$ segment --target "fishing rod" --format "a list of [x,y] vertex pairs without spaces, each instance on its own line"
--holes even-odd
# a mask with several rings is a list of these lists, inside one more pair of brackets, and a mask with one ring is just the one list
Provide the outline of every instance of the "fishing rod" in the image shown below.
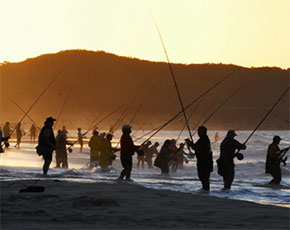
[[[240,67],[239,67],[224,77],[209,88],[205,91],[199,96],[196,98],[183,109],[187,110],[190,107],[200,99],[207,94],[212,90],[222,83],[224,81],[229,78],[235,73],[242,68]],[[148,133],[146,135],[150,134],[150,133],[154,132],[153,134],[142,143],[142,145],[152,138],[155,135],[161,130],[174,120],[180,115],[182,114],[182,111],[180,111],[170,119],[162,125],[159,127],[152,130]],[[138,138],[134,141],[141,139],[142,138]],[[143,137],[145,136],[144,134]]]
[[[91,128],[84,133],[83,132],[83,136],[87,134],[87,133],[93,129],[98,125],[109,117],[117,111],[122,107],[125,105],[123,104],[119,106],[112,111],[101,119],[101,120],[96,123],[95,125],[91,126]],[[77,140],[75,141],[70,145],[72,146],[79,141]],[[71,146],[70,148],[69,146],[68,150],[71,154],[72,151]]]
[[[256,127],[245,141],[243,144],[245,145],[248,141],[253,135],[255,132],[266,119],[273,110],[281,100],[287,93],[290,87],[288,87],[279,98],[266,114],[263,118],[258,124]],[[238,160],[243,160],[244,157],[243,154],[240,153],[240,150],[238,150],[238,152],[234,155],[237,156]]]
[[[210,115],[201,125],[202,126],[208,122],[223,106],[225,104],[235,95],[236,95],[241,88],[238,88],[236,91],[227,98],[226,99],[226,100],[221,103]],[[194,136],[196,134],[197,130],[196,129],[192,135]]]
[[[24,113],[26,112],[23,110],[23,109],[20,105],[15,102],[17,101],[15,101],[11,98],[5,95],[1,94],[0,96],[4,97],[11,101],[13,103]],[[27,116],[34,125],[40,130],[41,129],[31,117],[27,114]]]
[[279,151],[282,153],[283,151],[283,153],[280,157],[280,161],[282,162],[285,167],[287,163],[286,162],[288,158],[289,157],[285,157],[284,159],[284,157],[287,153],[289,150],[290,146],[288,147]]
[[58,122],[60,118],[60,116],[61,116],[68,101],[70,95],[72,91],[72,90],[74,87],[78,79],[76,79],[72,85],[66,97],[64,102],[58,115],[56,119],[56,121],[54,125],[55,129],[56,129]]
[[151,11],[150,12],[155,25],[157,31],[161,42],[162,44],[163,49],[167,60],[168,65],[175,87],[179,101],[186,124],[189,134],[191,140],[193,143],[193,139],[192,137],[188,120],[187,115],[186,115],[184,106],[180,92],[177,84],[176,79],[174,74],[173,69],[169,60],[169,59],[162,37],[157,24],[153,15]]
[[[17,124],[21,123],[28,114],[36,104],[39,100],[44,94],[53,83],[54,83],[64,70],[64,69],[59,72],[58,73],[54,79],[53,78],[46,87],[36,99],[32,105],[30,107],[25,113],[18,123]],[[9,136],[10,137],[15,131],[17,126],[12,130],[12,131]]]
[[[192,111],[188,118],[190,120],[192,117],[194,113],[200,104],[201,103],[201,99],[199,102]],[[186,125],[185,123],[182,129],[179,133],[177,137],[176,141],[177,143],[181,135],[186,127]]]

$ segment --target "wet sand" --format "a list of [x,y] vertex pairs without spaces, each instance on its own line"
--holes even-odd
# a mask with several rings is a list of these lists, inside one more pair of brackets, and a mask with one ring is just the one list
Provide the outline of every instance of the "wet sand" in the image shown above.
[[130,183],[121,183],[110,181],[87,183],[48,179],[42,179],[35,185],[45,186],[45,191],[41,193],[19,193],[19,190],[36,182],[31,180],[7,181],[1,181],[1,229],[201,229],[205,228],[210,229],[289,229],[289,208],[262,205],[249,202],[217,198],[204,195],[196,195],[170,191],[149,189]]

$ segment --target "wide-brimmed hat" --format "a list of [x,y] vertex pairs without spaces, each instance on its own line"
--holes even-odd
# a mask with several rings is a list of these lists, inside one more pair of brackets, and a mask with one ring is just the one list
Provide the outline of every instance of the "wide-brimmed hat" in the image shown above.
[[228,136],[237,136],[236,132],[234,131],[236,130],[228,130],[227,135]]

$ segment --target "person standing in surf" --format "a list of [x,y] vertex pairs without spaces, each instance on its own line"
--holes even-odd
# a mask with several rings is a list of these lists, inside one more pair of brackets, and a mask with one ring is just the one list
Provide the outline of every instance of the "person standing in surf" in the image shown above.
[[198,133],[199,137],[198,141],[196,143],[192,143],[189,139],[186,139],[186,142],[195,152],[197,160],[197,168],[199,180],[201,181],[203,190],[208,191],[210,190],[210,174],[213,170],[213,160],[211,146],[209,138],[207,135],[207,128],[204,126],[200,126],[198,129]]
[[121,151],[120,152],[121,156],[120,156],[123,169],[121,172],[119,177],[118,180],[123,180],[125,176],[126,177],[126,181],[132,181],[130,177],[131,177],[132,165],[132,156],[135,154],[133,153],[139,149],[139,147],[134,145],[133,141],[130,135],[131,131],[131,126],[127,125],[124,125],[122,128],[122,134],[120,142],[121,147]]
[[38,154],[43,156],[44,161],[43,170],[43,175],[47,175],[48,169],[49,171],[49,167],[52,161],[52,156],[56,146],[56,141],[52,127],[53,127],[55,119],[51,117],[48,117],[44,123],[44,127],[41,130],[38,140],[37,152]]
[[266,163],[266,173],[270,173],[273,178],[269,183],[270,184],[274,184],[279,185],[281,181],[282,177],[281,171],[280,164],[283,159],[282,154],[289,150],[289,147],[282,150],[280,150],[279,146],[281,138],[277,135],[273,137],[273,141],[268,147]]
[[224,190],[228,190],[231,189],[231,186],[234,179],[235,173],[234,167],[235,167],[234,163],[234,159],[236,155],[236,150],[245,150],[247,145],[243,144],[233,138],[236,136],[238,136],[237,135],[234,130],[229,130],[225,138],[221,143],[220,148],[220,157],[217,161],[218,165],[218,173],[223,176],[224,184]]

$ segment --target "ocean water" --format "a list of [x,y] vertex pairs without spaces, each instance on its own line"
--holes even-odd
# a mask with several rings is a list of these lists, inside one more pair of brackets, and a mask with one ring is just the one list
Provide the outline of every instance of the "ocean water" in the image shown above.
[[[136,184],[153,189],[162,189],[203,195],[206,196],[213,196],[230,199],[244,200],[258,203],[290,207],[290,170],[289,165],[281,166],[282,172],[282,181],[281,185],[267,185],[271,178],[270,174],[265,174],[265,162],[268,145],[271,143],[274,135],[280,135],[283,139],[280,144],[281,149],[290,146],[290,131],[257,131],[247,143],[247,149],[243,151],[244,157],[242,161],[235,160],[235,178],[231,191],[223,191],[223,182],[222,177],[217,174],[217,169],[215,160],[218,158],[220,142],[225,135],[226,131],[219,131],[220,140],[212,144],[212,148],[214,156],[214,170],[211,176],[211,191],[207,193],[201,190],[201,184],[198,179],[196,167],[196,160],[192,159],[181,169],[176,172],[171,172],[169,176],[162,176],[158,168],[148,169],[146,163],[144,169],[136,169],[136,153],[134,156],[134,164],[132,174],[132,178]],[[36,154],[35,149],[36,144],[27,142],[21,144],[21,149],[15,149],[14,144],[12,139],[11,147],[1,154],[0,161],[0,176],[1,180],[12,181],[20,179],[27,180],[42,180],[55,179],[62,180],[77,181],[81,183],[94,183],[100,181],[112,181],[116,179],[122,169],[119,156],[114,162],[112,167],[106,172],[102,172],[100,168],[89,169],[87,165],[89,161],[89,149],[86,143],[82,153],[79,152],[79,145],[74,145],[73,152],[68,154],[69,162],[69,169],[63,169],[55,168],[55,158],[53,161],[47,177],[42,178],[42,168],[43,160]],[[160,131],[152,140],[152,142],[157,141],[161,144],[160,148],[165,139],[172,139],[178,137],[179,131]],[[243,143],[249,135],[251,131],[237,131],[238,136],[235,138]],[[113,143],[119,143],[120,132],[116,131]],[[133,133],[133,139],[147,132],[146,130]],[[209,136],[212,142],[216,131],[209,131]],[[185,130],[179,141],[183,141],[188,136]],[[69,137],[76,136],[76,132],[70,130]],[[145,137],[134,144],[139,144],[147,138]],[[194,136],[194,140],[197,140],[198,136]]]

